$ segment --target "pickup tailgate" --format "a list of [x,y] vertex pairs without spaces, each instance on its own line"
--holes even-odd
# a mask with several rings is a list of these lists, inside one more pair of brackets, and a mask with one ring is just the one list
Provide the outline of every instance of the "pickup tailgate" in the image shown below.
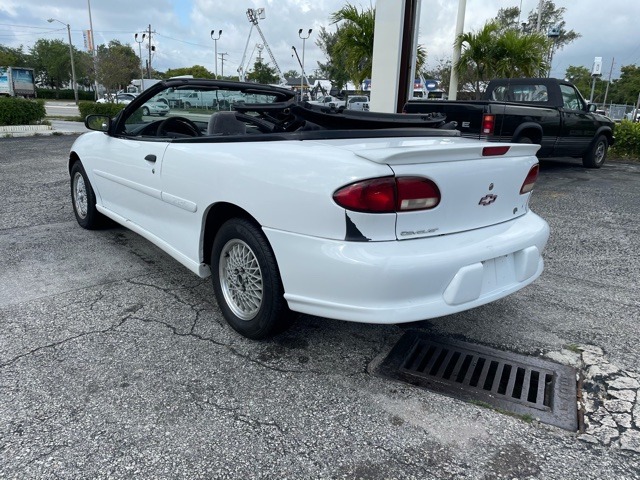
[[[388,165],[397,176],[419,176],[428,178],[435,182],[441,193],[440,203],[430,210],[398,212],[396,223],[396,236],[399,240],[447,234],[480,228],[508,221],[525,214],[528,208],[529,193],[521,194],[520,190],[530,170],[538,161],[535,155],[538,145],[529,145],[486,143],[460,138],[433,138],[429,139],[407,139],[342,146],[361,158],[374,162]],[[508,151],[499,154],[495,147],[503,147]]]

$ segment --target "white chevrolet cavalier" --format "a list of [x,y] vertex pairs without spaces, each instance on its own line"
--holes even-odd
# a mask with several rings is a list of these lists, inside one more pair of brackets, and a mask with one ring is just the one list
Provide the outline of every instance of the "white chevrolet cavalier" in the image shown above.
[[[105,216],[140,234],[202,278],[212,274],[215,295],[225,318],[234,329],[249,338],[262,338],[286,327],[292,311],[344,320],[374,323],[403,323],[452,314],[500,299],[533,282],[543,272],[542,252],[549,236],[548,224],[527,207],[538,172],[536,145],[487,143],[461,138],[438,117],[362,112],[327,112],[306,104],[295,104],[292,91],[256,84],[206,80],[178,79],[155,84],[130,103],[117,117],[88,116],[85,125],[95,131],[82,135],[73,145],[69,159],[72,201],[78,224],[87,229],[98,228]],[[212,97],[211,107],[195,109],[172,108],[167,117],[160,119],[143,115],[144,104],[178,91],[205,92]]]

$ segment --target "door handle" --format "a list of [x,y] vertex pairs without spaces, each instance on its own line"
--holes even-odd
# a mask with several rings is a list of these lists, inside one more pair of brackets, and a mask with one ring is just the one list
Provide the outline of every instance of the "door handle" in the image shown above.
[[145,155],[145,160],[150,162],[155,163],[157,159],[156,156],[157,155],[149,154],[146,157]]

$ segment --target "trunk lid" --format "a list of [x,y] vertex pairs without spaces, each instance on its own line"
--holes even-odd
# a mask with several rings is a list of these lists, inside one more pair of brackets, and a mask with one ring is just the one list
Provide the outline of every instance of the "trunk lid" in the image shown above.
[[[355,155],[372,162],[388,165],[397,176],[420,176],[434,181],[440,190],[441,200],[437,206],[430,210],[397,213],[396,228],[396,237],[400,240],[448,234],[480,228],[508,221],[527,213],[530,194],[520,194],[520,190],[532,166],[539,162],[534,154],[539,147],[535,145],[487,143],[461,138],[436,138],[373,139],[357,143],[342,141],[341,148],[351,151]],[[483,155],[483,148],[510,147],[503,155]]]

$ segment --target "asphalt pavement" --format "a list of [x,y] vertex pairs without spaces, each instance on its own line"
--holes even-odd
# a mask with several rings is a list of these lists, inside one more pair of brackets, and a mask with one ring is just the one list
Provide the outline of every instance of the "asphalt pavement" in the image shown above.
[[[640,479],[640,445],[595,435],[579,435],[373,375],[372,370],[408,328],[535,356],[558,356],[586,345],[602,349],[602,361],[633,379],[640,373],[640,286],[637,279],[640,268],[640,164],[609,163],[599,170],[584,170],[578,161],[545,161],[532,201],[532,208],[549,222],[553,231],[545,256],[546,268],[541,278],[521,292],[471,311],[409,325],[365,325],[301,315],[290,330],[268,341],[256,342],[241,338],[225,324],[214,299],[209,279],[201,280],[141,237],[117,225],[98,231],[85,231],[76,224],[71,205],[66,161],[74,136],[0,138],[0,474],[0,478],[174,478],[519,479]],[[629,413],[630,432],[640,428],[640,409],[636,395],[634,413]],[[620,438],[627,434],[626,427],[617,427]],[[601,391],[584,392],[595,398]]]

